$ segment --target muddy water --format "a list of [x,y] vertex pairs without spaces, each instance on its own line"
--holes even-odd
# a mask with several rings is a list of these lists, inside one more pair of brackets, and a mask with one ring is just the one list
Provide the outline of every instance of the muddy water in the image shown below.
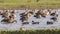
[[[0,23],[0,30],[19,30],[21,27],[27,30],[36,29],[34,30],[38,29],[42,29],[47,28],[45,29],[54,28],[60,28],[60,9],[55,9],[52,11],[57,11],[59,16],[58,15],[58,19],[56,23],[55,21],[54,24],[47,25],[46,22],[49,21],[53,21],[49,19],[53,16],[48,15],[46,18],[41,17],[43,18],[38,19],[32,16],[35,14],[31,15],[31,16],[28,21],[29,21],[29,24],[25,25],[22,25],[22,22],[19,20],[20,18],[19,14],[25,12],[25,10],[16,10],[16,15],[15,19],[17,20],[17,23],[4,24],[1,22]],[[33,25],[31,21],[33,21],[31,20],[41,22],[39,24],[35,24]],[[0,14],[0,21],[3,19]],[[35,12],[36,12],[36,11],[35,10]]]

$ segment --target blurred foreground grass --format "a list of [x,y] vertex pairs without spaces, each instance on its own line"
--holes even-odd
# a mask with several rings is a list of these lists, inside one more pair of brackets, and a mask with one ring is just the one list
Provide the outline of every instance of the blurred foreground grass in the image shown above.
[[25,30],[15,31],[0,31],[0,34],[60,34],[60,30],[51,30],[47,29],[49,30],[29,30],[23,31]]

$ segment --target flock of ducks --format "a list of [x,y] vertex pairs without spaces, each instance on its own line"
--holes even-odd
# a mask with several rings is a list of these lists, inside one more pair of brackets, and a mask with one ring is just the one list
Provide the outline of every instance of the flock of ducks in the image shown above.
[[19,20],[23,21],[21,22],[28,21],[29,17],[33,14],[33,11],[27,11],[25,12],[20,14],[21,19]]
[[15,15],[16,12],[14,10],[10,11],[6,10],[4,10],[0,12],[0,16],[1,14],[3,19],[2,18],[1,22],[10,23],[12,23],[17,20],[14,19]]
[[[54,17],[50,18],[51,20],[56,21],[57,21],[58,15],[56,11],[52,12],[52,10],[51,9],[45,10],[46,9],[42,9],[37,11],[36,12],[32,10],[27,10],[23,13],[20,13],[20,18],[21,16],[20,20],[24,23],[21,24],[29,24],[28,20],[31,15],[35,15],[32,17],[39,18],[44,17],[45,18],[49,15]],[[9,23],[13,23],[18,21],[15,20],[15,15],[16,11],[12,10],[13,11],[4,10],[0,12],[0,16],[1,14],[3,19],[2,18],[1,22]],[[32,24],[39,24],[39,22],[32,21]],[[47,24],[53,24],[53,22],[49,21],[47,21]]]
[[[35,19],[36,18],[39,18],[44,17],[45,18],[49,15],[54,17],[50,18],[51,20],[56,21],[57,21],[58,15],[56,11],[51,12],[53,11],[51,9],[45,10],[46,9],[42,9],[37,11],[36,10],[36,14],[35,11],[27,11],[23,13],[19,14],[21,15],[20,18],[21,16],[20,20],[24,23],[21,24],[29,24],[28,20],[30,16],[34,14]],[[32,21],[32,24],[39,24],[39,22]],[[47,24],[53,24],[53,22],[51,21],[47,21]]]

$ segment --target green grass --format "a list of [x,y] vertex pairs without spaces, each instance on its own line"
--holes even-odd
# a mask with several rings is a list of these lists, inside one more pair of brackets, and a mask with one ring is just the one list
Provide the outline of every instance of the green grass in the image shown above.
[[30,30],[22,31],[24,30],[16,31],[0,31],[0,34],[60,34],[60,30],[55,29],[57,30],[51,30],[47,29],[49,30]]
[[0,8],[23,8],[21,7],[26,8],[60,8],[60,0],[37,0],[39,1],[35,0],[2,0],[2,2],[0,2]]

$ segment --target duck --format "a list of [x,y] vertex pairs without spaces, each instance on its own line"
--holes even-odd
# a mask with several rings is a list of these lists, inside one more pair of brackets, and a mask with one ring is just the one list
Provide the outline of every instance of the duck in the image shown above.
[[54,9],[48,9],[47,12],[48,10],[49,14],[53,13],[51,11]]
[[47,21],[47,25],[52,24],[54,23],[50,21]]
[[24,15],[19,19],[23,22],[24,21],[28,21],[28,14],[24,14],[26,15]]
[[50,14],[51,16],[55,16],[56,15],[56,11]]
[[41,18],[41,12],[39,11],[36,13],[35,13],[34,17],[39,18]]
[[44,13],[40,16],[45,17],[46,17],[45,13]]
[[5,18],[2,20],[0,21],[2,22],[8,22],[9,19]]
[[11,14],[15,14],[17,12],[15,10],[11,10],[9,11]]
[[8,23],[14,23],[16,20],[14,18],[10,18],[8,21]]
[[48,16],[49,14],[50,13],[46,10],[42,10],[42,12],[41,16],[44,17]]
[[27,14],[26,12],[23,16],[22,14],[20,20],[22,20],[22,23],[24,21],[28,21],[28,18],[32,15],[29,11]]
[[32,24],[39,24],[39,22],[36,22],[32,21]]
[[31,11],[28,13],[32,14],[35,13]]
[[24,22],[21,24],[29,24],[29,22]]
[[51,18],[53,21],[57,21],[57,17],[53,17]]
[[25,13],[26,12],[22,13],[19,15],[24,15]]
[[1,13],[2,17],[6,17],[7,14],[8,16],[7,11],[5,11]]
[[39,18],[43,17],[40,15],[34,15],[34,17]]

